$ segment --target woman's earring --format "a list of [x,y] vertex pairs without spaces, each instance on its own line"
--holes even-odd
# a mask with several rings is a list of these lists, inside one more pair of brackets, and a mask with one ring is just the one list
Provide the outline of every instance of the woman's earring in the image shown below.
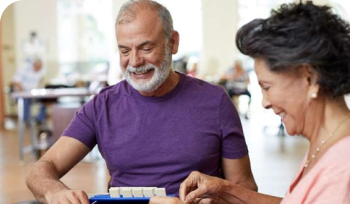
[[311,98],[315,99],[316,97],[317,99],[317,93],[312,93],[311,96]]

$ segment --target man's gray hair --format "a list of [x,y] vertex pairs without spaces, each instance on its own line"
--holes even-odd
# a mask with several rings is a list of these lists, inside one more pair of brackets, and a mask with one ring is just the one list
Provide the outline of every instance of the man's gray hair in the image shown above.
[[149,0],[130,0],[125,3],[124,3],[120,9],[117,17],[115,26],[117,27],[120,24],[128,23],[132,21],[136,18],[138,10],[141,9],[147,8],[152,10],[158,13],[158,16],[162,22],[163,26],[164,33],[167,40],[170,38],[173,31],[173,21],[170,13],[167,8],[155,1]]

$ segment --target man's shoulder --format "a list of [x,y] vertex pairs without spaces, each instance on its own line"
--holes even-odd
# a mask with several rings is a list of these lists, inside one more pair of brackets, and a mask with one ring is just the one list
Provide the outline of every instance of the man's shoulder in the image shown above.
[[108,86],[102,89],[101,90],[99,93],[111,92],[116,91],[123,91],[126,87],[127,82],[124,80],[121,81],[115,84],[111,85]]
[[201,79],[196,78],[188,76],[186,76],[186,87],[192,87],[201,91],[211,93],[217,93],[222,94],[224,91],[223,87],[217,84],[208,82]]
[[123,80],[117,83],[118,84],[111,85],[100,90],[100,91],[97,96],[101,97],[112,96],[124,95],[130,92],[130,88],[125,80]]

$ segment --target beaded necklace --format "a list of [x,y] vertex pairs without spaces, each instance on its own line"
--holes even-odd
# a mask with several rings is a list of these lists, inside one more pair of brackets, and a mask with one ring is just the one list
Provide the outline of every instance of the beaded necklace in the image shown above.
[[320,146],[315,148],[315,152],[311,155],[311,158],[307,160],[304,166],[304,168],[307,168],[309,165],[311,161],[315,159],[318,152],[320,152],[321,148],[326,144],[329,139],[333,137],[334,134],[338,129],[350,116],[350,111],[345,118],[345,119],[342,120],[338,125],[325,140],[322,140]]

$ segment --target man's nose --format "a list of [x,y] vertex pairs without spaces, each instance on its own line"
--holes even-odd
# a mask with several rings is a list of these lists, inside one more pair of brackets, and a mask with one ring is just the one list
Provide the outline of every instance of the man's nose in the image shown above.
[[131,65],[133,67],[138,67],[142,65],[143,65],[143,61],[144,61],[142,56],[140,55],[138,51],[133,51],[130,57],[129,61],[129,65]]

